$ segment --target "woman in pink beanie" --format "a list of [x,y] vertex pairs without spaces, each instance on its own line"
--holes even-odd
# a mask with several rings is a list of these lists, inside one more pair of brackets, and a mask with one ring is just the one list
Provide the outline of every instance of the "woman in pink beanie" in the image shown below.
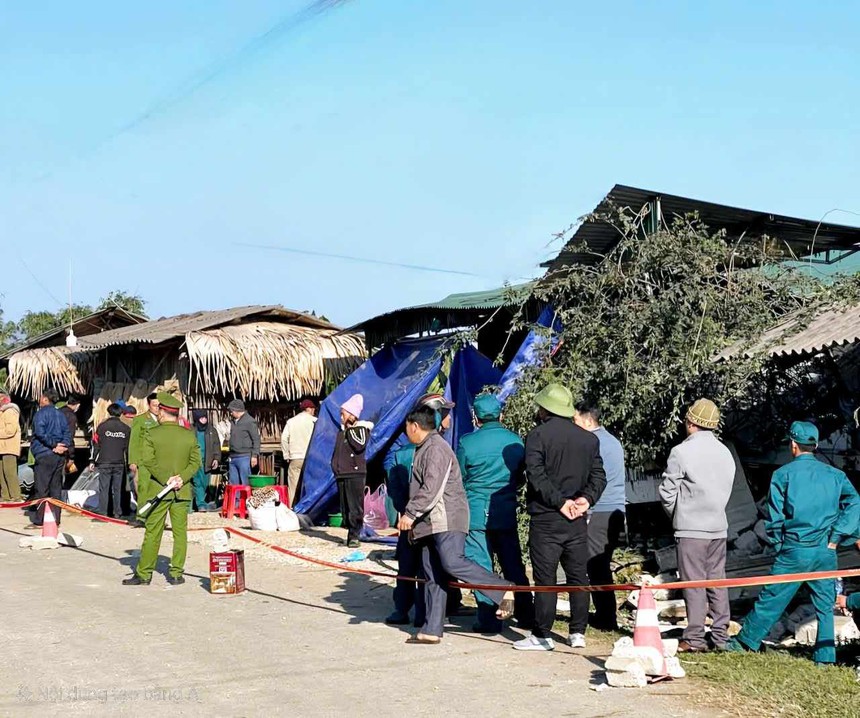
[[349,547],[356,548],[360,546],[359,538],[363,526],[364,506],[364,494],[367,470],[365,454],[373,424],[359,420],[364,407],[363,395],[355,394],[341,406],[341,428],[337,436],[331,464],[338,486],[341,510],[344,523],[348,531],[346,542]]

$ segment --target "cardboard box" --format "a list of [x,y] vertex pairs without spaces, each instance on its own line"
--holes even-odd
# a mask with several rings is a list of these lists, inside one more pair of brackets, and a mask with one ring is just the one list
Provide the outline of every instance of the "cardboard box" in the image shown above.
[[245,587],[244,551],[236,549],[224,552],[210,552],[210,593],[215,594],[237,594],[243,592]]

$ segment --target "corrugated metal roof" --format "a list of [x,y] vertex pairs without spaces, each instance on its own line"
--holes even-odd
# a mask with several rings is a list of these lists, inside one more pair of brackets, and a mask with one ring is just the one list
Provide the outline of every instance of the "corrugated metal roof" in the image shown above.
[[[724,205],[623,185],[615,185],[595,209],[594,213],[603,213],[614,207],[631,209],[634,213],[649,212],[648,204],[659,198],[661,214],[664,221],[696,211],[701,220],[713,230],[725,229],[730,239],[743,235],[751,238],[766,235],[786,242],[797,256],[805,256],[813,250],[812,241],[815,236],[814,252],[854,249],[860,245],[860,228],[848,226],[822,223],[810,220]],[[541,265],[552,270],[565,266],[596,263],[619,242],[620,233],[606,222],[583,222],[556,258]]]
[[484,321],[494,311],[507,306],[514,307],[528,298],[535,284],[531,282],[486,291],[454,294],[436,302],[397,309],[366,320],[345,331],[364,332],[366,343],[369,348],[381,346],[385,343],[425,332],[433,333],[466,327],[476,326]]
[[803,329],[796,331],[797,319],[786,321],[765,333],[757,343],[746,349],[739,345],[735,345],[726,349],[716,357],[716,361],[725,361],[737,356],[749,357],[769,346],[767,353],[771,357],[784,356],[800,356],[816,354],[826,348],[836,347],[860,341],[860,304],[844,309],[833,309],[825,310],[816,317]]
[[345,331],[363,331],[366,326],[387,321],[393,317],[413,313],[425,314],[436,310],[445,311],[460,311],[469,312],[496,309],[503,306],[512,305],[528,297],[535,284],[534,282],[527,283],[478,292],[460,293],[452,294],[439,301],[396,309],[366,320]]
[[301,326],[323,329],[340,329],[326,321],[305,313],[288,310],[278,305],[254,305],[223,310],[203,311],[163,318],[136,325],[116,329],[83,338],[78,343],[82,349],[97,349],[111,346],[140,343],[157,344],[184,336],[188,333],[223,326],[242,320],[267,318],[271,320],[289,322]]
[[[147,322],[147,317],[129,312],[119,307],[106,307],[76,320],[71,324],[75,334],[79,339],[100,332],[113,331],[104,327],[112,325],[122,323],[132,325]],[[65,337],[69,328],[67,324],[54,329],[32,338],[26,342],[14,347],[0,356],[0,360],[6,359],[13,354],[27,349],[60,345],[65,346]]]

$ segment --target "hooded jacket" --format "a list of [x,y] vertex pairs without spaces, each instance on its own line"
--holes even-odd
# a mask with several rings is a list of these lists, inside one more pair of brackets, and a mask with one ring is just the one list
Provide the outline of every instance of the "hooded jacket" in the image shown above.
[[0,455],[13,455],[19,457],[21,450],[21,442],[20,409],[15,403],[8,403],[0,409]]

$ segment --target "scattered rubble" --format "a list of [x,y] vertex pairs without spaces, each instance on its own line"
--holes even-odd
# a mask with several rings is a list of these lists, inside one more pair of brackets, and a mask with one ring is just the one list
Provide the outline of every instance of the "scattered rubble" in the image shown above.
[[615,642],[612,653],[605,662],[606,678],[609,685],[615,687],[633,688],[644,687],[648,684],[648,677],[664,676],[664,663],[669,676],[673,678],[684,678],[685,674],[676,656],[678,645],[678,640],[663,640],[663,655],[655,648],[634,645],[632,638],[624,637]]

